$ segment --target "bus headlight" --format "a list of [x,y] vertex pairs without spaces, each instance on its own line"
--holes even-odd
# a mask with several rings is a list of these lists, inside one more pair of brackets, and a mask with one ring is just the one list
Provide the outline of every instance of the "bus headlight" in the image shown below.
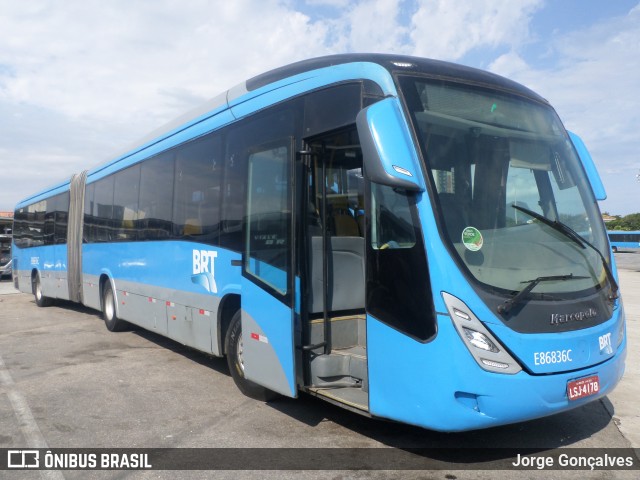
[[508,374],[515,374],[521,371],[521,367],[499,342],[477,318],[464,302],[452,295],[442,291],[443,297],[451,319],[460,337],[467,348],[480,367],[487,371]]
[[463,331],[470,344],[480,349],[496,353],[500,351],[489,338],[484,334],[468,328],[462,327]]

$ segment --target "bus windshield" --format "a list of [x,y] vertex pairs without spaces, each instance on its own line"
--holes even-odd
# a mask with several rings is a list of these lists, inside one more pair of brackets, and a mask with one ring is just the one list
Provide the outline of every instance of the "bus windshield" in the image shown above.
[[562,223],[587,240],[608,258],[606,237],[598,209],[580,161],[566,132],[552,108],[521,96],[474,86],[403,76],[399,81],[416,132],[438,208],[443,235],[469,274],[486,287],[506,293],[519,292],[535,279],[550,277],[549,281],[537,283],[531,295],[542,294],[542,298],[561,298],[563,294],[574,294],[603,288],[607,278],[598,252],[577,243],[549,225],[553,222]]

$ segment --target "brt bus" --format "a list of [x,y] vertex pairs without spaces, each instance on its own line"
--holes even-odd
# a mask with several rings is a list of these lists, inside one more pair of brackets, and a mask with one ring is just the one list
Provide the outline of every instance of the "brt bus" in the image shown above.
[[390,55],[352,54],[310,59],[261,74],[227,91],[198,110],[156,132],[119,157],[21,201],[15,209],[14,280],[21,292],[32,292],[39,307],[49,305],[54,298],[68,299],[102,311],[108,330],[118,330],[129,322],[215,356],[226,355],[235,384],[248,396],[263,400],[305,392],[359,413],[445,431],[477,429],[536,418],[575,408],[610,393],[623,374],[626,349],[625,318],[616,280],[616,271],[597,202],[606,195],[588,152],[578,137],[568,133],[547,101],[529,89],[497,75],[445,62]]
[[620,249],[636,249],[640,248],[640,231],[609,231],[607,232],[613,252],[616,252]]

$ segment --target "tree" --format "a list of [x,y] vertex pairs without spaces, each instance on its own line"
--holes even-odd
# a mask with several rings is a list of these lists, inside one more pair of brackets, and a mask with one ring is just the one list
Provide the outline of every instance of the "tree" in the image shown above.
[[607,230],[621,230],[625,231],[640,230],[640,213],[634,213],[617,219],[607,223]]

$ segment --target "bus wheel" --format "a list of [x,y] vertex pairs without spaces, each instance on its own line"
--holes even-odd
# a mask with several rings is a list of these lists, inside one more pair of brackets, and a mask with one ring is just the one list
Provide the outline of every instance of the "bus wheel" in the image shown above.
[[49,307],[52,303],[52,299],[48,297],[43,296],[42,291],[41,283],[39,274],[36,274],[33,280],[33,291],[35,299],[35,303],[40,307]]
[[278,394],[245,378],[244,374],[243,351],[243,346],[241,326],[241,312],[237,311],[233,316],[226,335],[225,344],[229,369],[232,377],[239,390],[245,395],[254,399],[267,402],[277,398]]
[[116,314],[115,296],[111,285],[108,281],[104,284],[103,291],[102,301],[103,313],[103,319],[108,330],[114,332],[123,330],[125,327],[125,322],[119,319]]

